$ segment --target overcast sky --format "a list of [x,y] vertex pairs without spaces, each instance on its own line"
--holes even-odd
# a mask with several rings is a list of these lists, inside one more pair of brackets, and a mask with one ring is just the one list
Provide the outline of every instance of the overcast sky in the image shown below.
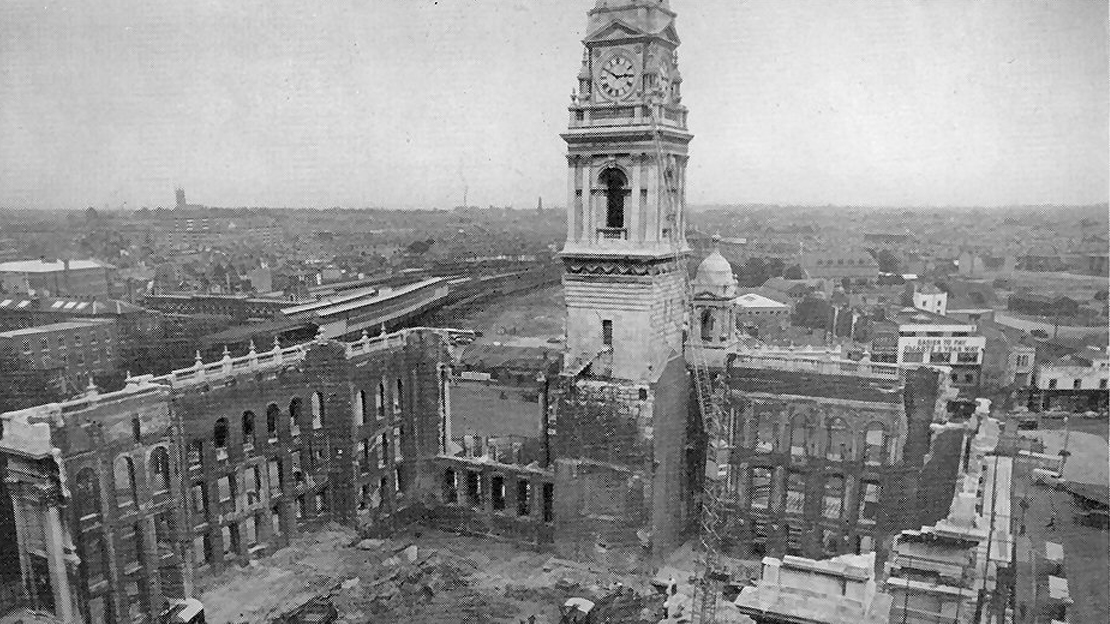
[[[449,207],[460,203],[465,186],[472,204],[533,206],[540,195],[548,206],[564,204],[566,109],[579,67],[586,12],[595,0],[228,0],[74,0],[69,2],[4,0],[0,4],[0,206],[58,207],[172,205],[175,185],[185,186],[191,202],[211,205]],[[985,205],[1107,202],[1108,163],[1107,3],[1099,0],[672,0],[681,37],[680,64],[693,134],[688,196],[691,203],[767,203],[901,205]]]

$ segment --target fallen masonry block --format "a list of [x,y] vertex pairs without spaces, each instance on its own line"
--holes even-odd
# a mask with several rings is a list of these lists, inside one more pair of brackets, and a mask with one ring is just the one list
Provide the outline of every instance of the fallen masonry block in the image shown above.
[[382,549],[385,545],[385,541],[380,539],[364,539],[358,542],[357,547],[363,550],[373,551]]

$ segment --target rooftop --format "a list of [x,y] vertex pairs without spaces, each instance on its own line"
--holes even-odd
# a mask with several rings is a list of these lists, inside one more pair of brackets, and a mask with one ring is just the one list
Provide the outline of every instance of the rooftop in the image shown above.
[[732,389],[748,393],[764,393],[826,399],[847,400],[896,405],[903,403],[902,387],[898,377],[886,378],[864,376],[829,374],[806,370],[774,370],[762,368],[762,363],[751,368],[735,361],[729,376]]
[[113,322],[107,319],[82,319],[32,327],[4,332],[0,332],[0,337],[5,338],[13,338],[64,331],[108,324]]
[[969,325],[967,322],[925,310],[907,307],[898,311],[894,314],[893,321],[899,325]]
[[[20,260],[0,263],[0,273],[48,273],[66,270],[66,263],[61,260],[50,262],[39,260]],[[69,260],[68,265],[68,270],[80,270],[104,268],[109,269],[115,268],[113,265],[96,260]]]
[[29,310],[59,312],[67,312],[85,314],[121,314],[144,311],[141,307],[120,300],[82,300],[62,298],[58,299],[50,298],[34,299],[26,297],[1,297],[0,302],[0,311],[9,310]]
[[773,299],[754,293],[748,293],[739,296],[732,300],[735,305],[746,308],[767,308],[788,309],[789,306]]

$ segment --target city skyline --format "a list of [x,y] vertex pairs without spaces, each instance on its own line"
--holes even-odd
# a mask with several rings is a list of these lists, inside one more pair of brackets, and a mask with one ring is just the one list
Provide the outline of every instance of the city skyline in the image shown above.
[[[6,3],[0,33],[0,88],[13,96],[0,117],[0,206],[50,208],[172,206],[173,187],[184,186],[191,202],[224,206],[361,206],[445,208],[462,203],[464,189],[471,204],[534,206],[538,195],[551,207],[565,203],[565,165],[558,133],[566,129],[566,111],[582,48],[563,33],[585,34],[581,14],[593,0],[538,6],[516,0],[507,2],[348,3],[306,10],[287,3],[188,6],[166,3],[118,3],[107,9],[67,3]],[[1106,4],[1085,2],[974,4],[959,2],[809,3],[675,2],[683,45],[680,62],[693,139],[688,200],[693,204],[750,204],[944,206],[1095,204],[1108,201]]]

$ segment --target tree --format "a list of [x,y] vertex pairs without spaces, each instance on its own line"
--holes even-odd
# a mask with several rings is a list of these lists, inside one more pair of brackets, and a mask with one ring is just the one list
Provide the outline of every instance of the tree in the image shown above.
[[897,254],[890,250],[885,248],[876,252],[872,252],[879,266],[880,272],[889,273],[901,273],[901,262]]
[[763,259],[759,257],[749,257],[746,262],[741,273],[743,280],[743,285],[748,286],[757,286],[761,285],[769,279],[767,267]]
[[804,273],[801,266],[797,264],[795,264],[786,268],[783,273],[783,278],[791,280],[797,280],[804,279]]

